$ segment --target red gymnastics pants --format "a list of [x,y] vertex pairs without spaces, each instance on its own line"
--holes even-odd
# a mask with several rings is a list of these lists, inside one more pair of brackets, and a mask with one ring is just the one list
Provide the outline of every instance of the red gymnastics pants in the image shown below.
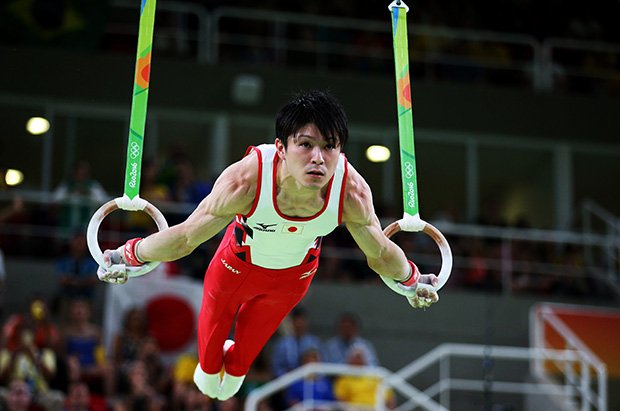
[[[247,374],[251,364],[286,316],[305,295],[318,266],[318,259],[310,263],[286,269],[268,269],[256,266],[239,259],[232,251],[231,244],[233,234],[232,225],[227,231],[205,274],[202,305],[198,321],[198,352],[200,364],[204,372],[211,374],[220,372],[223,364],[227,373],[234,376],[241,376]],[[236,314],[237,314],[234,336],[235,343],[223,358],[223,345],[228,336]]]

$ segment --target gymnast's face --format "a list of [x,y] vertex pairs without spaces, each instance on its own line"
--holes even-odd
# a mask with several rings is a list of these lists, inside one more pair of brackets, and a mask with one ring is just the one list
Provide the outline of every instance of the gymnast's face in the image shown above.
[[327,140],[313,123],[309,123],[298,130],[294,135],[288,136],[287,141],[287,147],[285,147],[281,140],[276,139],[276,145],[282,166],[286,168],[286,172],[294,178],[299,185],[310,188],[321,188],[327,185],[335,172],[341,150],[341,145],[337,142]]

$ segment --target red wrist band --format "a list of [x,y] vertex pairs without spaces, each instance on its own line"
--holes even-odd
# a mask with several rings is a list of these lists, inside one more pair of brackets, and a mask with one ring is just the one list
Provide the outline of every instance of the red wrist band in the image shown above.
[[409,265],[410,265],[412,270],[411,275],[407,280],[401,282],[401,284],[405,285],[406,286],[411,286],[417,283],[419,279],[420,275],[420,273],[417,267],[412,261],[408,260]]
[[139,266],[144,263],[138,259],[136,255],[135,250],[137,243],[143,239],[141,238],[133,238],[135,239],[128,240],[123,247],[124,258],[128,265],[133,266]]

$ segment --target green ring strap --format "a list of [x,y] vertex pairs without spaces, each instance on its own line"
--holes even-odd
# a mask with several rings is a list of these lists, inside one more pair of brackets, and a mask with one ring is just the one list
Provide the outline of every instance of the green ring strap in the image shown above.
[[156,0],[142,0],[141,4],[139,28],[133,92],[130,119],[130,124],[127,149],[127,157],[124,190],[125,196],[131,201],[139,196],[142,158],[150,75],[152,45]]
[[419,214],[416,162],[414,140],[413,113],[409,69],[407,30],[406,16],[408,8],[403,1],[394,1],[389,8],[391,12],[396,84],[400,156],[403,199],[403,206],[405,214],[412,216]]

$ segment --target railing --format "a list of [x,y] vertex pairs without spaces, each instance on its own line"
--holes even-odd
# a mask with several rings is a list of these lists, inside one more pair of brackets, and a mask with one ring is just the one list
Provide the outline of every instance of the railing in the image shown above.
[[[222,62],[295,66],[320,70],[391,73],[393,69],[393,57],[388,10],[384,23],[379,21],[229,7],[221,7],[210,11],[205,6],[179,1],[163,1],[158,4],[155,44],[163,53],[167,51],[177,56],[193,58],[202,63],[216,64]],[[620,45],[571,39],[551,38],[541,41],[528,34],[494,32],[421,25],[411,25],[410,33],[411,63],[417,79],[443,79],[470,82],[484,82],[521,85],[528,84],[539,90],[550,90],[556,87],[565,88],[567,81],[580,80],[576,88],[607,92],[620,89],[617,62],[620,56]],[[127,15],[137,15],[136,3],[124,0],[114,0],[112,7],[123,16],[114,14],[106,32],[110,37],[133,38],[137,35],[137,23]]]
[[[510,371],[511,380],[500,380],[493,378],[480,379],[472,376],[479,375],[476,369],[481,362],[494,362],[496,368],[500,368],[499,361],[506,361],[509,368],[513,362],[531,362],[551,359],[562,365],[562,370],[572,370],[575,366],[582,367],[592,366],[586,354],[572,349],[559,350],[542,348],[473,345],[475,344],[443,344],[394,373],[380,367],[356,367],[347,365],[318,363],[307,364],[284,375],[258,388],[250,393],[245,404],[245,410],[256,411],[260,402],[295,382],[313,374],[328,375],[361,375],[379,378],[381,383],[377,391],[375,410],[385,410],[385,394],[388,388],[393,388],[401,394],[403,399],[394,410],[405,411],[422,408],[426,410],[445,411],[452,409],[473,409],[462,404],[457,407],[452,408],[451,391],[461,391],[495,393],[526,396],[541,396],[558,403],[558,409],[573,410],[574,400],[578,395],[587,407],[582,406],[581,411],[589,410],[592,404],[597,411],[607,411],[607,404],[603,399],[606,393],[602,384],[599,392],[591,392],[589,385],[589,377],[587,373],[572,375],[561,382],[552,381],[540,382],[527,382],[528,376],[521,378]],[[438,370],[436,382],[424,389],[414,388],[413,384],[409,382],[435,366]],[[462,362],[457,373],[453,368],[454,359],[475,360],[464,372]],[[319,404],[308,401],[301,404],[301,408],[294,409],[313,410]],[[320,403],[328,409],[339,404]],[[305,380],[304,384],[312,384],[312,380]]]
[[587,264],[594,265],[593,262],[597,259],[605,261],[606,270],[601,271],[601,275],[607,275],[613,284],[619,285],[620,281],[620,219],[598,204],[590,200],[583,203],[582,208],[583,231],[584,235],[588,235],[594,232],[602,223],[602,228],[606,241],[606,245],[598,250],[598,251],[589,245],[585,245],[584,255]]
[[[377,411],[384,411],[386,407],[386,386],[393,388],[410,399],[411,402],[429,411],[449,411],[406,382],[383,367],[353,366],[341,364],[311,363],[302,366],[250,392],[246,400],[244,410],[249,411],[256,411],[260,402],[297,381],[314,374],[338,376],[348,375],[373,377],[381,379],[381,384],[377,392],[375,405],[373,409]],[[301,410],[314,410],[318,404],[311,400],[301,404]],[[321,402],[321,406],[334,406],[341,405],[344,403],[332,404]],[[312,381],[304,380],[304,387],[312,385]]]
[[[573,297],[588,290],[596,293],[594,284],[607,288],[619,296],[614,278],[617,274],[617,268],[608,265],[608,260],[593,261],[589,264],[583,265],[575,261],[580,261],[585,249],[595,250],[599,255],[610,247],[610,239],[604,235],[553,230],[509,228],[438,222],[434,223],[447,237],[451,243],[454,256],[452,286],[500,291],[507,295],[516,293],[563,294]],[[424,269],[430,272],[439,265],[434,244],[418,245],[414,248],[406,241],[400,245]],[[332,248],[324,247],[323,257],[364,261],[364,255],[355,249]],[[482,266],[486,274],[479,273],[482,278],[469,280],[469,271],[480,270]],[[471,244],[479,244],[484,251],[472,256]],[[611,245],[616,248],[620,246],[620,242],[616,237]],[[614,272],[615,276],[599,275],[610,271]],[[562,286],[564,291],[554,291],[555,286]]]
[[551,89],[556,85],[578,79],[586,80],[588,84],[581,87],[588,87],[584,91],[601,91],[609,85],[620,90],[620,78],[618,74],[618,59],[620,55],[620,45],[608,43],[558,38],[549,38],[542,43],[543,67],[540,79],[540,85],[542,89]]
[[[498,380],[492,377],[484,379],[470,378],[456,378],[452,377],[453,370],[451,366],[456,358],[467,359],[478,359],[477,363],[494,363],[495,370],[499,368],[498,360],[505,360],[511,362],[523,361],[528,362],[551,359],[562,365],[563,369],[572,369],[575,365],[583,367],[585,361],[581,352],[571,349],[561,350],[549,349],[538,347],[519,347],[489,346],[466,344],[442,344],[436,348],[395,373],[407,382],[432,366],[437,365],[439,372],[436,382],[421,391],[432,398],[438,397],[441,405],[451,410],[451,391],[466,391],[513,394],[544,396],[548,399],[560,400],[562,410],[572,410],[572,401],[575,395],[580,395],[584,401],[594,398],[601,399],[606,393],[604,389],[597,393],[590,393],[589,388],[584,390],[584,386],[589,380],[587,375],[578,375],[573,378],[566,378],[563,383],[554,381],[538,382],[528,382],[518,378],[510,372],[511,380]],[[415,404],[408,401],[398,407],[398,411],[412,410]],[[597,411],[606,411],[606,403],[599,401],[595,404]]]
[[[605,235],[564,231],[507,228],[435,222],[451,243],[454,255],[454,275],[449,286],[493,290],[509,294],[526,292],[531,294],[551,292],[553,284],[574,284],[593,294],[592,283],[596,278],[603,288],[609,288],[610,276],[588,277],[601,271],[606,273],[615,268],[606,266],[606,261],[594,261],[584,266],[575,266],[568,257],[562,262],[550,262],[557,258],[567,257],[581,256],[587,250],[593,250],[600,254],[610,248],[610,238]],[[61,244],[73,234],[74,230],[64,228],[53,221],[46,222],[6,222],[0,225],[0,238],[13,239],[7,242],[12,248],[4,251],[9,255],[31,255],[33,251],[28,249],[34,243],[44,241]],[[53,206],[76,206],[80,209],[89,208],[93,211],[102,204],[82,199],[65,202],[54,201],[49,193],[34,191],[16,191],[12,193],[0,192],[0,202],[9,202],[14,194],[20,195],[27,203],[48,210]],[[367,273],[361,277],[375,278],[365,263],[365,258],[359,249],[327,244],[323,248],[322,259],[335,259],[341,265],[336,267],[355,267],[358,272]],[[99,239],[104,244],[119,244],[131,235],[144,234],[132,231],[122,222],[128,213],[111,213],[106,220],[106,225],[99,231]],[[404,242],[400,245],[425,270],[431,273],[438,264],[438,254],[431,243],[412,249],[409,242]],[[172,216],[173,221],[181,221],[195,208],[191,204],[160,202],[156,206],[168,217]],[[486,271],[486,278],[479,278],[474,282],[468,282],[469,274],[472,270],[477,270],[482,265]],[[470,245],[477,242],[484,246],[485,252],[472,257]],[[338,281],[339,268],[334,268],[332,272],[325,272],[321,277]],[[616,236],[612,247],[620,248],[620,240]],[[571,296],[570,289],[563,288],[566,295]],[[54,256],[38,254],[39,259]],[[564,246],[570,246],[571,251],[563,251]],[[330,264],[324,264],[324,270],[329,270]],[[396,241],[404,237],[412,236],[395,236]],[[549,246],[555,254],[549,254]],[[54,248],[46,248],[51,254]],[[529,250],[530,254],[523,253],[524,249]],[[545,284],[548,289],[538,285]],[[562,295],[561,291],[555,295]]]
[[[212,62],[227,61],[242,61],[247,64],[273,64],[302,67],[322,71],[345,70],[381,73],[391,73],[393,69],[392,37],[390,33],[389,14],[386,9],[385,22],[347,18],[331,17],[223,7],[213,12]],[[431,78],[446,76],[457,67],[464,71],[458,74],[470,76],[472,80],[479,80],[491,71],[495,73],[516,72],[518,81],[529,81],[531,69],[538,67],[541,54],[540,46],[533,36],[415,25],[411,30],[411,39],[414,69],[417,76]],[[221,49],[237,50],[237,55],[231,52],[224,58]]]
[[[600,411],[607,411],[607,371],[605,365],[584,343],[553,311],[550,305],[545,304],[532,307],[530,314],[530,346],[544,354],[535,358],[531,365],[532,373],[543,382],[553,381],[559,379],[546,369],[545,362],[551,360],[555,367],[562,375],[567,385],[564,389],[564,401],[567,406],[579,406],[580,411],[588,411],[592,409]],[[547,356],[547,336],[545,332],[545,326],[549,326],[552,330],[560,336],[566,349],[576,353],[575,364],[566,363],[559,358]],[[590,378],[594,375],[595,379]]]

